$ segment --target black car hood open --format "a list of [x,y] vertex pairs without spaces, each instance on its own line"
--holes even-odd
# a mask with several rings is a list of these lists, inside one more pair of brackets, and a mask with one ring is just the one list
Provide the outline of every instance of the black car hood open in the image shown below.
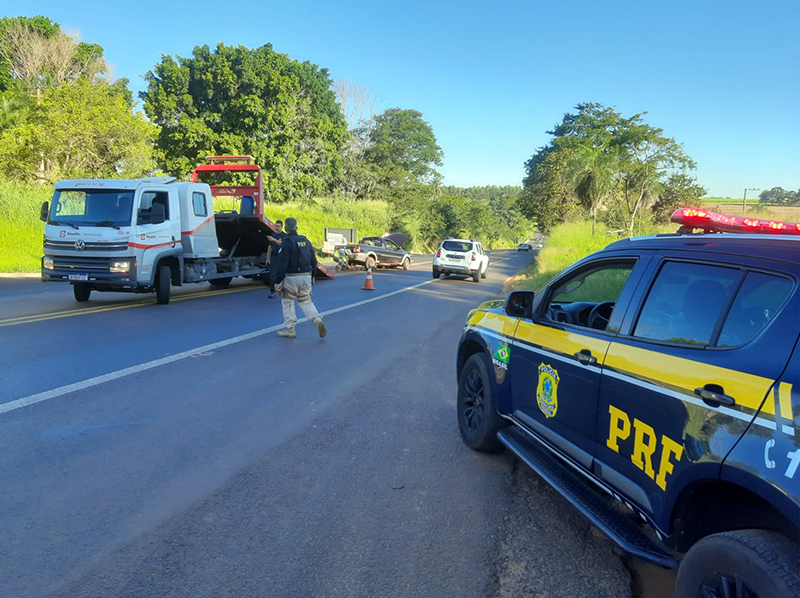
[[384,236],[383,238],[388,239],[396,244],[401,247],[406,243],[408,239],[408,235],[405,233],[392,233]]

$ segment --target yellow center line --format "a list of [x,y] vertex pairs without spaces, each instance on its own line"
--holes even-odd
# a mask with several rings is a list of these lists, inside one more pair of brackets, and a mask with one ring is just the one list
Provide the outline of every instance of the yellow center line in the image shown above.
[[[5,319],[0,321],[0,327],[4,327],[45,321],[69,317],[99,313],[149,305],[153,305],[157,302],[153,299],[146,300],[108,306],[101,306],[82,309],[31,315]],[[201,293],[176,296],[170,298],[172,302],[211,296],[215,296],[239,292],[262,288],[260,284],[246,287],[230,289],[207,291]]]

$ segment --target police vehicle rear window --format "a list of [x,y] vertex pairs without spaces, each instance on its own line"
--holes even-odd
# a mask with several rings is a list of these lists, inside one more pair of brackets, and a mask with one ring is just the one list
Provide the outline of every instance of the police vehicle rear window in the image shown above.
[[[667,262],[663,266],[646,299],[634,331],[634,336],[646,339],[687,345],[728,347],[741,345],[750,341],[774,318],[791,293],[794,286],[788,279],[758,272],[744,272],[738,269],[701,264],[690,264],[678,262]],[[723,314],[725,319],[718,338],[713,337]],[[723,313],[730,304],[730,309]]]
[[737,346],[749,342],[761,332],[777,314],[792,292],[794,285],[790,280],[780,277],[759,272],[749,272],[737,294],[721,331],[717,346]]
[[472,250],[472,243],[467,242],[453,241],[445,241],[442,246],[446,251],[468,252]]

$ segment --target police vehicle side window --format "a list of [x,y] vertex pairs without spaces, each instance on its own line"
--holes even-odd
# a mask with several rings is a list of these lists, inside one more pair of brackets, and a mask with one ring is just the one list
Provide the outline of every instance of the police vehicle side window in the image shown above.
[[793,282],[786,278],[759,272],[748,272],[732,304],[723,326],[716,345],[720,347],[731,347],[745,344],[754,339],[775,317],[790,296],[794,288]]
[[192,195],[192,200],[193,208],[195,216],[203,217],[207,216],[206,197],[203,193],[193,192]]
[[662,267],[646,298],[633,335],[645,339],[696,346],[706,346],[710,344],[718,323],[738,286],[743,274],[741,270],[716,266],[678,262],[667,262]]
[[635,261],[616,262],[606,262],[593,268],[584,269],[561,281],[553,288],[549,302],[544,311],[544,319],[554,322],[605,330],[617,301],[632,271]]

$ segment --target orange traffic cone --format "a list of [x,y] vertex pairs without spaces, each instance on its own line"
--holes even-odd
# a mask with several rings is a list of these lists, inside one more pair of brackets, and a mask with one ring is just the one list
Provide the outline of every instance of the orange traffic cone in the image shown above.
[[364,287],[363,286],[362,290],[376,290],[373,283],[372,270],[373,269],[369,268]]

